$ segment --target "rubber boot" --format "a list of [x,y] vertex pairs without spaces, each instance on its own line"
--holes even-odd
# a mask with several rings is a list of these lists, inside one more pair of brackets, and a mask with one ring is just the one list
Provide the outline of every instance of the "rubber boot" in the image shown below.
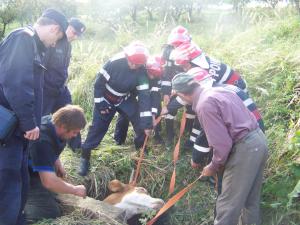
[[83,148],[82,150],[82,154],[80,160],[80,165],[78,173],[81,176],[86,176],[89,170],[90,165],[90,161],[91,151],[85,151]]
[[166,147],[168,151],[172,150],[174,143],[174,120],[167,119],[165,120],[166,126],[166,130],[167,136],[166,143]]

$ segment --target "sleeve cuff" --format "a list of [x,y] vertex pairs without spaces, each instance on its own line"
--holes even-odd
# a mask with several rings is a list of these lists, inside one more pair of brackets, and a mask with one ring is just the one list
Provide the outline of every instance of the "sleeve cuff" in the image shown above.
[[218,172],[219,168],[219,166],[212,162],[208,165],[208,168],[214,172]]
[[31,119],[27,120],[24,120],[20,121],[20,126],[22,131],[26,132],[31,130],[35,128],[37,125],[35,119]]

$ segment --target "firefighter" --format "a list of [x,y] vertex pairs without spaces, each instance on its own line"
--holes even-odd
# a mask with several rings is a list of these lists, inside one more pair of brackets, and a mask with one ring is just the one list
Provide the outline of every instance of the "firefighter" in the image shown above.
[[[255,103],[249,96],[248,94],[239,88],[233,85],[223,84],[219,84],[214,81],[213,76],[209,75],[204,77],[206,78],[198,81],[201,86],[207,88],[217,87],[221,87],[229,91],[233,92],[242,100],[244,104],[257,120],[257,123],[261,130],[264,131],[264,128],[262,119]],[[208,145],[208,142],[205,133],[201,127],[198,120],[196,119],[197,125],[194,132],[196,136],[190,136],[195,138],[194,143],[192,155],[192,159],[191,164],[193,168],[198,168],[198,167],[206,165],[209,160],[212,154]],[[202,77],[208,72],[199,67],[194,67],[185,73],[191,76],[198,77]]]
[[[39,127],[41,122],[42,100],[42,85],[44,77],[44,70],[43,59],[45,48],[55,45],[58,40],[62,38],[68,25],[67,21],[64,15],[53,9],[47,9],[36,22],[33,27],[28,27],[20,28],[11,32],[0,44],[0,106],[8,109],[14,112],[18,119],[18,125],[14,132],[6,141],[0,145],[0,225],[15,225],[24,224],[23,208],[24,208],[28,186],[28,158],[27,145],[29,140],[35,140],[39,138]],[[0,126],[3,124],[1,120]]]
[[[147,49],[141,42],[133,42],[123,49],[124,51],[111,58],[103,67],[98,74],[94,86],[94,107],[92,124],[89,128],[88,134],[86,139],[82,146],[82,151],[81,164],[79,172],[80,175],[84,176],[88,173],[91,150],[95,148],[99,145],[107,131],[110,123],[117,111],[125,115],[132,124],[135,134],[135,146],[137,149],[142,146],[146,135],[150,135],[152,127],[151,101],[150,96],[149,83],[145,66],[149,54]],[[136,99],[136,95],[138,96],[138,100]]]
[[[164,73],[162,77],[161,91],[163,96],[163,106],[166,107],[169,103],[171,98],[176,98],[176,96],[171,97],[171,92],[172,88],[171,83],[172,78],[178,73],[183,71],[181,67],[174,64],[174,61],[170,57],[170,55],[174,49],[183,44],[191,42],[191,36],[186,28],[182,26],[178,26],[173,29],[168,37],[167,43],[164,47],[163,52],[163,58],[166,62],[164,69]],[[177,113],[176,110],[165,115],[166,130],[167,136],[166,141],[166,145],[167,149],[171,149],[173,145],[174,141],[174,120]],[[186,125],[187,133],[190,133],[195,116],[190,107],[188,105],[186,114],[187,120]],[[189,145],[190,143],[186,141],[185,145]]]
[[[50,48],[47,52],[45,58],[46,62],[46,68],[44,85],[43,100],[43,115],[47,115],[52,114],[62,107],[68,104],[72,104],[71,94],[66,84],[68,77],[68,69],[70,61],[71,55],[71,42],[72,42],[82,36],[86,29],[85,25],[77,18],[71,18],[69,21],[69,25],[66,31],[65,37],[59,41],[55,47]],[[70,148],[74,151],[79,148],[81,144],[81,139],[79,134],[77,137],[70,140],[69,143]]]
[[[161,77],[163,73],[163,66],[165,63],[161,57],[157,56],[153,56],[148,58],[146,65],[147,73],[149,80],[149,86],[151,98],[151,108],[153,120],[154,122],[160,113],[161,109],[161,91],[160,93],[161,85]],[[117,144],[120,145],[124,143],[126,139],[129,123],[129,122],[125,115],[119,114],[116,125],[115,133],[114,134],[114,138]],[[163,140],[160,134],[160,130],[161,128],[159,123],[154,130],[154,140],[158,143],[162,144]]]
[[[256,107],[252,108],[254,103],[252,99],[249,97],[248,92],[246,87],[246,83],[239,73],[235,71],[225,64],[206,55],[195,43],[191,42],[192,43],[187,43],[180,46],[173,51],[171,57],[176,65],[181,66],[186,72],[190,69],[195,67],[199,67],[207,71],[211,75],[214,80],[214,85],[221,84],[230,84],[235,86],[245,93],[245,102],[249,105],[259,124],[260,128],[264,131],[264,126],[262,118],[259,112]],[[209,151],[208,149],[202,148],[203,146],[200,140],[202,140],[201,135],[202,130],[200,127],[198,122],[196,121],[194,125],[191,133],[190,140],[194,143],[193,146],[194,150]],[[175,111],[182,106],[188,104],[178,96],[169,103],[167,107],[162,109],[163,113]],[[203,142],[205,147],[205,139]]]

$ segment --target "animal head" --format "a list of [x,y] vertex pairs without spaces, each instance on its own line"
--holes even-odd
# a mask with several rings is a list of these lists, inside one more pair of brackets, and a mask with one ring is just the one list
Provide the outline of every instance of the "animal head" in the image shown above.
[[123,183],[118,180],[114,180],[109,183],[109,189],[112,193],[108,197],[104,199],[104,202],[108,203],[122,209],[126,210],[126,220],[137,214],[143,213],[149,210],[158,210],[164,205],[164,201],[162,199],[156,198],[151,197],[145,188],[139,187],[135,187],[132,185]]

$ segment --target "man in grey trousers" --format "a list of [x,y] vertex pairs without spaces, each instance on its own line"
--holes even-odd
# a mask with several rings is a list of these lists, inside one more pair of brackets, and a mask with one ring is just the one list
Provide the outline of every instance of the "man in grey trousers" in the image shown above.
[[261,225],[260,212],[260,198],[263,176],[263,172],[268,154],[266,138],[260,129],[255,118],[235,93],[222,87],[211,87],[205,85],[205,80],[210,76],[205,70],[203,73],[197,76],[188,73],[182,73],[175,76],[172,81],[172,86],[177,95],[186,101],[191,103],[201,125],[206,134],[209,145],[213,150],[213,156],[211,161],[202,171],[202,176],[213,176],[219,171],[224,169],[221,195],[218,196],[216,204],[216,216],[214,221],[214,225]]

